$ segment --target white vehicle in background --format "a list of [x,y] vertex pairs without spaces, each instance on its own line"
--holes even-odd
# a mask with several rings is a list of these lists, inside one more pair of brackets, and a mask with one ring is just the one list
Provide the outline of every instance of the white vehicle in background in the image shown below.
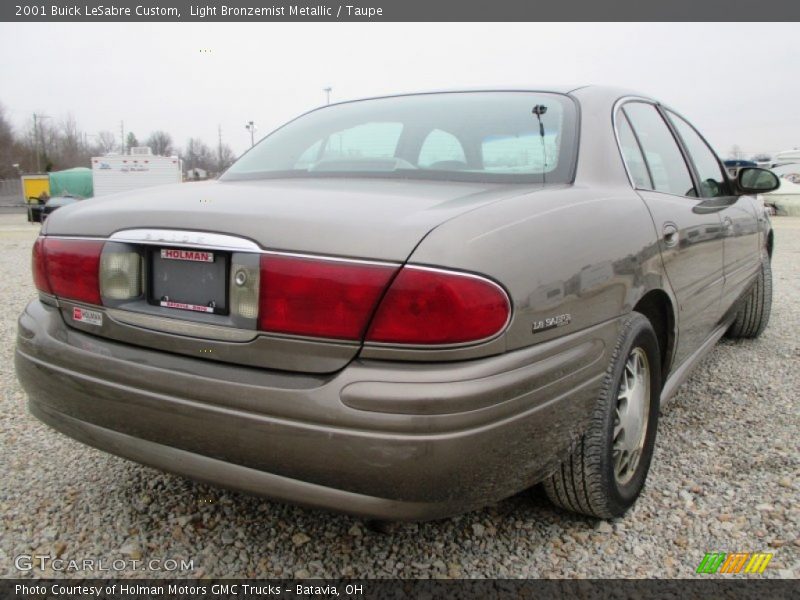
[[796,148],[795,149],[778,152],[775,156],[773,160],[773,165],[777,166],[782,165],[789,163],[800,163],[800,149]]
[[182,169],[181,160],[176,156],[157,156],[152,154],[149,147],[133,147],[130,154],[124,155],[110,155],[92,158],[92,172],[95,197],[154,186],[173,183],[180,183],[182,179]]

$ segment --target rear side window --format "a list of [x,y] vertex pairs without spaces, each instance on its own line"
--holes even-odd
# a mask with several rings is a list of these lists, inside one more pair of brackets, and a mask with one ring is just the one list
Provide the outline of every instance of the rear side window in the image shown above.
[[653,189],[653,185],[638,142],[624,113],[620,110],[617,115],[617,129],[622,152],[625,163],[633,181],[635,187],[639,189]]
[[639,102],[632,102],[624,105],[623,109],[642,147],[653,182],[653,190],[683,196],[697,196],[689,169],[677,143],[666,123],[653,105]]
[[670,112],[670,118],[683,141],[684,145],[694,164],[699,178],[700,197],[708,197],[728,196],[729,192],[727,181],[715,154],[690,124],[680,117]]
[[370,122],[333,133],[326,139],[323,153],[319,159],[382,159],[394,157],[403,127],[401,123],[391,122]]

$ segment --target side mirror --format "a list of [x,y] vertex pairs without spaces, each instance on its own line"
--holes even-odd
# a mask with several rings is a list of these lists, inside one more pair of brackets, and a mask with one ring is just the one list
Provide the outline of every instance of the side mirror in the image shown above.
[[739,170],[737,180],[738,186],[743,193],[750,194],[766,193],[774,190],[780,188],[780,180],[774,173],[768,170],[759,168],[747,167]]

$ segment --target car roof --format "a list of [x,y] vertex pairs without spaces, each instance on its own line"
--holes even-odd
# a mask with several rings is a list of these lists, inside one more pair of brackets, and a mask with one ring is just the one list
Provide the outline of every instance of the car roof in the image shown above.
[[636,91],[620,87],[594,84],[580,85],[569,85],[563,84],[555,85],[518,84],[474,86],[447,88],[415,90],[381,95],[354,98],[331,103],[330,106],[366,100],[430,94],[467,92],[507,92],[511,91],[526,92],[536,92],[551,93],[574,96],[580,99],[585,98],[598,100],[602,99],[614,101],[619,98],[630,96],[654,100],[650,96]]

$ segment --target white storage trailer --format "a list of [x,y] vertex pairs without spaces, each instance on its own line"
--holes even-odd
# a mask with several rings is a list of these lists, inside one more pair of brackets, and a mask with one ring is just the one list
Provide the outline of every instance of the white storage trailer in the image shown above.
[[92,158],[92,168],[94,191],[95,197],[164,184],[178,183],[182,182],[182,171],[180,158],[174,156],[168,157],[151,155],[149,148],[132,148],[132,153],[128,155],[111,155]]

